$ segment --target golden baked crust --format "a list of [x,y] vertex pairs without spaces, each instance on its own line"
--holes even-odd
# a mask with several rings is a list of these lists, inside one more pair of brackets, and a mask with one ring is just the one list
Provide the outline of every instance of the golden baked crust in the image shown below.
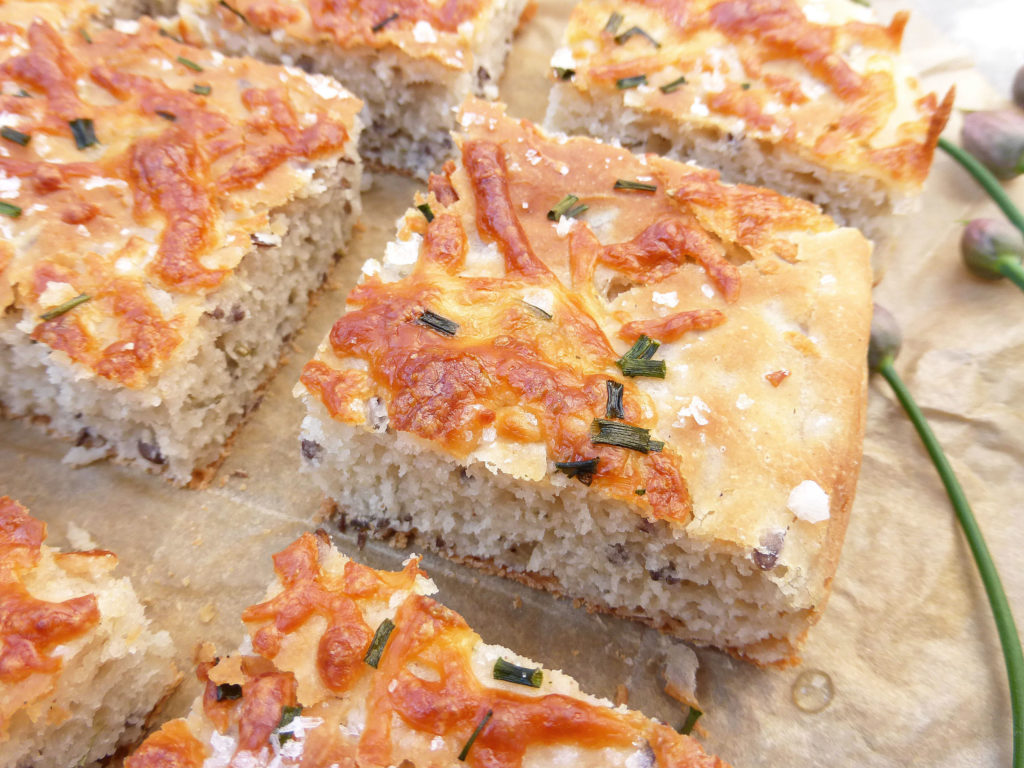
[[98,377],[131,388],[143,388],[172,358],[206,310],[205,297],[215,292],[250,251],[277,238],[268,213],[307,190],[316,162],[343,154],[361,104],[328,79],[191,48],[164,36],[150,20],[120,26],[135,33],[94,28],[61,32],[31,12],[32,3],[4,5],[0,57],[0,98],[6,129],[15,131],[0,145],[0,200],[6,206],[0,219],[0,307],[26,312],[18,328]]
[[[485,645],[459,615],[426,596],[434,590],[413,557],[401,572],[374,571],[337,553],[324,538],[307,534],[274,557],[278,582],[265,601],[244,611],[255,654],[233,656],[199,665],[206,689],[187,721],[173,721],[143,744],[126,762],[126,768],[198,768],[209,755],[261,766],[282,755],[283,764],[319,768],[335,765],[385,766],[454,764],[458,759],[478,768],[518,768],[529,753],[557,750],[565,762],[583,767],[620,764],[631,755],[653,757],[656,765],[677,768],[726,768],[722,762],[705,754],[695,740],[641,715],[579,693],[574,682],[557,672],[543,670],[539,689],[494,680],[493,665],[499,656],[521,664],[525,661],[502,648]],[[373,667],[366,660],[377,629],[389,621],[393,626]],[[279,731],[285,707],[301,708],[298,729]],[[461,758],[457,758],[479,724],[484,723]]]
[[396,49],[413,60],[430,60],[449,70],[468,71],[473,68],[474,24],[486,22],[495,3],[491,0],[445,0],[438,2],[423,0],[404,0],[399,3],[376,0],[372,2],[326,2],[322,0],[226,0],[184,0],[189,13],[201,16],[219,15],[219,24],[227,32],[242,32],[247,26],[269,35],[282,35],[292,40],[307,43],[328,42],[342,49],[367,48],[383,51]]
[[[850,0],[833,0],[812,3],[801,0],[630,0],[626,3],[588,0],[574,7],[565,39],[567,48],[555,56],[556,78],[564,75],[580,93],[612,95],[630,109],[698,129],[712,127],[789,148],[814,164],[879,179],[886,185],[906,190],[917,189],[928,174],[937,140],[952,110],[952,90],[940,102],[935,93],[924,94],[896,62],[908,13],[898,13],[887,27],[874,23],[870,10]],[[631,78],[642,78],[640,86],[631,85]]]

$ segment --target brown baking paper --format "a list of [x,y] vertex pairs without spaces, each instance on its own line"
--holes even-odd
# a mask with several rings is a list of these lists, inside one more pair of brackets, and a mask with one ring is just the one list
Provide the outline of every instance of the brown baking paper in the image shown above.
[[[762,671],[711,650],[700,650],[698,685],[706,747],[737,766],[977,766],[1010,763],[1010,702],[998,640],[979,578],[935,471],[884,382],[874,380],[871,387],[865,455],[857,499],[830,605],[807,643],[802,668]],[[60,462],[67,447],[24,422],[0,422],[0,491],[19,499],[49,525],[52,542],[65,544],[71,524],[87,531],[99,546],[116,551],[155,623],[173,633],[186,680],[164,710],[164,717],[182,715],[199,689],[191,670],[192,649],[203,639],[230,650],[241,641],[240,611],[260,598],[272,574],[270,555],[319,523],[320,496],[299,472],[298,427],[304,411],[290,393],[301,368],[336,317],[364,259],[379,256],[418,184],[399,176],[378,174],[365,196],[363,226],[264,396],[263,403],[237,435],[230,455],[207,490],[187,491],[133,469],[105,463],[75,470]],[[917,212],[887,259],[887,273],[876,294],[900,319],[907,339],[897,364],[951,457],[989,542],[1018,618],[1024,617],[1024,497],[1024,297],[1009,283],[990,284],[968,277],[958,257],[959,220],[995,212],[968,176],[940,153]],[[439,583],[442,598],[492,642],[499,642],[576,676],[587,690],[611,698],[625,684],[630,705],[677,726],[684,720],[684,709],[662,692],[666,638],[626,621],[590,614],[563,600],[427,556],[423,564]],[[545,105],[547,60],[557,45],[570,3],[546,1],[515,42],[502,91],[512,114],[540,121]],[[908,55],[928,86],[941,89],[957,81],[960,107],[992,104],[992,93],[957,51],[941,43],[918,15],[907,32]],[[794,682],[807,669],[827,673],[835,693],[822,711],[808,714],[793,704]],[[408,554],[370,540],[360,551],[355,530],[335,536],[341,549],[372,565],[396,568]],[[1024,183],[1009,189],[1024,204]],[[881,18],[889,19],[892,7],[878,7]]]

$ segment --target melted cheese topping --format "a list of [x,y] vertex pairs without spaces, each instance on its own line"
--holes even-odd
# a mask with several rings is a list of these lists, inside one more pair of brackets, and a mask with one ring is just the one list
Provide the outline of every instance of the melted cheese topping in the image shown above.
[[[575,765],[652,765],[715,768],[724,764],[705,754],[694,740],[628,710],[580,694],[569,678],[546,669],[541,689],[526,688],[492,679],[493,664],[500,654],[510,661],[530,663],[500,648],[485,645],[460,616],[423,594],[432,588],[414,558],[398,573],[376,571],[349,560],[309,533],[274,557],[279,586],[268,600],[244,612],[258,656],[234,656],[200,667],[207,686],[201,702],[183,729],[183,721],[174,721],[144,743],[126,763],[126,768],[192,768],[199,736],[211,746],[207,765],[302,765],[308,768],[355,764],[368,766],[453,764],[476,728],[490,712],[464,760],[472,768],[517,768],[558,748]],[[376,628],[386,617],[395,624],[375,669],[363,661]],[[302,705],[298,726],[279,730],[283,706]],[[217,700],[218,685],[241,685],[240,698]]]
[[448,69],[469,71],[472,67],[472,52],[476,45],[475,41],[489,21],[493,5],[483,0],[404,0],[397,2],[382,0],[351,2],[326,2],[320,0],[235,0],[225,3],[216,0],[184,0],[185,13],[181,15],[218,16],[218,23],[226,30],[241,33],[249,26],[261,33],[312,44],[325,43],[345,49],[368,48],[385,51],[397,49],[413,59],[432,60]]
[[[0,734],[5,731],[8,720],[16,711],[48,693],[56,683],[63,666],[58,647],[86,635],[101,620],[96,595],[87,594],[59,602],[51,602],[34,597],[25,586],[24,579],[38,564],[43,554],[43,543],[46,537],[46,524],[31,517],[23,506],[6,496],[0,498]],[[93,553],[73,553],[87,556]]]
[[[21,209],[17,218],[0,216],[0,306],[20,308],[25,317],[17,327],[96,375],[129,387],[143,387],[171,357],[207,308],[206,302],[254,246],[284,233],[272,227],[269,212],[296,197],[310,194],[316,166],[346,152],[359,102],[331,86],[328,96],[317,95],[331,80],[190,48],[159,34],[155,24],[143,20],[136,35],[92,28],[88,40],[75,28],[61,35],[50,24],[32,15],[23,21],[5,14],[5,21],[0,39],[0,123],[30,136],[26,145],[0,141],[0,199]],[[71,122],[90,120],[97,142],[78,149]],[[81,293],[91,297],[84,303],[48,321],[40,316]]]
[[[405,218],[398,238],[419,254],[415,262],[388,260],[359,283],[316,358],[305,366],[299,389],[322,402],[334,420],[368,425],[370,402],[384,401],[389,427],[421,437],[463,463],[478,460],[523,479],[573,483],[554,464],[598,460],[593,472],[576,476],[595,492],[624,502],[646,518],[690,523],[697,492],[703,508],[720,511],[721,528],[706,535],[751,539],[760,523],[744,526],[744,517],[787,515],[785,493],[808,476],[832,489],[846,451],[855,449],[859,402],[862,325],[868,311],[867,243],[847,229],[835,242],[845,273],[842,299],[829,301],[837,312],[852,312],[857,338],[845,341],[842,329],[828,328],[829,375],[840,392],[834,404],[815,399],[817,346],[801,332],[814,311],[823,319],[832,309],[816,309],[817,263],[804,243],[839,230],[811,204],[761,189],[721,184],[714,172],[629,152],[590,140],[552,137],[504,116],[499,107],[473,101],[462,114],[462,168],[450,167],[430,183],[431,223],[415,208]],[[623,385],[623,423],[645,429],[665,447],[647,452],[593,442],[593,420],[606,417],[608,380]],[[615,362],[642,333],[664,343],[655,358],[668,360],[666,379],[624,377]],[[837,408],[835,429],[804,442],[799,421],[813,408]],[[547,212],[568,192],[590,207],[564,234]],[[775,391],[763,376],[784,367],[805,372],[802,383]],[[788,456],[828,453],[826,464],[764,461],[766,445]],[[458,325],[451,337],[422,323],[427,311]],[[641,180],[657,187],[655,192],[614,189],[616,179]],[[693,419],[679,419],[680,407],[697,402]],[[671,308],[654,298],[668,292],[676,298]],[[742,393],[760,406],[736,408]],[[838,255],[827,252],[822,269]]]
[[[907,14],[897,14],[888,26],[874,25],[870,11],[845,0],[637,0],[624,3],[590,0],[574,8],[557,66],[576,71],[571,84],[584,93],[615,93],[620,79],[646,75],[646,84],[618,91],[625,106],[663,119],[786,145],[815,164],[871,176],[898,187],[915,188],[927,177],[937,139],[949,116],[953,98],[952,90],[940,104],[935,94],[923,95],[896,61]],[[624,17],[616,29],[620,42],[605,28],[613,12]],[[635,26],[649,32],[655,42],[636,34],[624,40],[621,35]],[[660,88],[685,78],[667,93]]]

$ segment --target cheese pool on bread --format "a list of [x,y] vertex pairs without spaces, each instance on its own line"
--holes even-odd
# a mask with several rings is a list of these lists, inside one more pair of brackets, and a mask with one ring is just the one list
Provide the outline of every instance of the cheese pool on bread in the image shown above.
[[45,4],[22,3],[0,6],[0,104],[0,405],[9,415],[29,415],[76,444],[68,459],[76,463],[114,455],[182,483],[202,479],[204,469],[216,461],[279,359],[281,345],[303,320],[310,292],[322,282],[358,215],[361,166],[356,151],[360,102],[329,78],[185,46],[163,34],[148,20],[117,23],[118,30],[68,28],[62,33],[28,6]]
[[727,180],[762,185],[816,202],[841,223],[859,227],[871,239],[884,240],[893,226],[893,210],[908,210],[929,171],[936,143],[953,107],[952,90],[942,99],[922,91],[900,58],[901,39],[909,14],[897,13],[888,25],[878,25],[871,9],[855,0],[584,0],[574,8],[561,46],[552,59],[554,81],[545,125],[553,129],[589,134],[719,169]]
[[274,557],[277,579],[264,601],[242,613],[249,632],[249,650],[202,664],[198,670],[206,689],[186,719],[169,722],[126,760],[126,768],[223,768],[227,766],[302,768],[466,765],[472,768],[514,768],[551,765],[686,768],[728,768],[720,760],[706,755],[694,739],[634,712],[581,692],[574,680],[558,671],[546,669],[500,646],[485,644],[462,617],[429,597],[437,590],[412,557],[401,572],[374,571],[333,550],[326,536],[305,535]]
[[584,139],[549,135],[487,103],[469,102],[461,113],[460,162],[430,181],[430,194],[400,220],[398,235],[379,259],[368,260],[339,320],[303,372],[296,392],[308,407],[301,434],[304,465],[350,523],[363,531],[409,539],[449,556],[698,642],[716,645],[762,663],[790,661],[828,596],[854,492],[861,452],[870,310],[870,245],[856,230],[839,228],[809,203],[753,187],[721,184],[714,172]]
[[360,154],[368,163],[405,171],[425,180],[452,152],[451,132],[457,107],[472,94],[494,98],[514,31],[527,4],[525,0],[470,0],[334,3],[311,0],[180,0],[176,28],[186,39],[227,52],[290,64],[335,77],[365,102],[365,130],[360,143]]
[[0,764],[8,768],[65,768],[90,765],[124,746],[133,744],[141,735],[149,715],[180,679],[173,663],[174,648],[166,632],[153,632],[128,579],[113,576],[118,557],[104,550],[62,552],[45,545],[46,525],[9,497],[0,497]]

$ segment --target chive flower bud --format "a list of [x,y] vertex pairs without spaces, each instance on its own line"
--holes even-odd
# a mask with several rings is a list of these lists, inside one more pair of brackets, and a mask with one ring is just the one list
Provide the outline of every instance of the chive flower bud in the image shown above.
[[878,371],[885,361],[895,359],[899,352],[902,344],[902,334],[898,323],[894,316],[886,309],[876,303],[873,308],[868,355],[868,366],[871,371]]
[[960,242],[961,254],[968,269],[977,276],[985,279],[994,280],[1004,278],[1003,264],[1010,262],[1020,264],[1024,258],[1024,237],[1013,227],[1002,220],[981,218],[970,221],[964,229]]
[[973,112],[965,115],[961,137],[962,146],[1002,181],[1014,178],[1024,172],[1024,114],[1010,109]]

